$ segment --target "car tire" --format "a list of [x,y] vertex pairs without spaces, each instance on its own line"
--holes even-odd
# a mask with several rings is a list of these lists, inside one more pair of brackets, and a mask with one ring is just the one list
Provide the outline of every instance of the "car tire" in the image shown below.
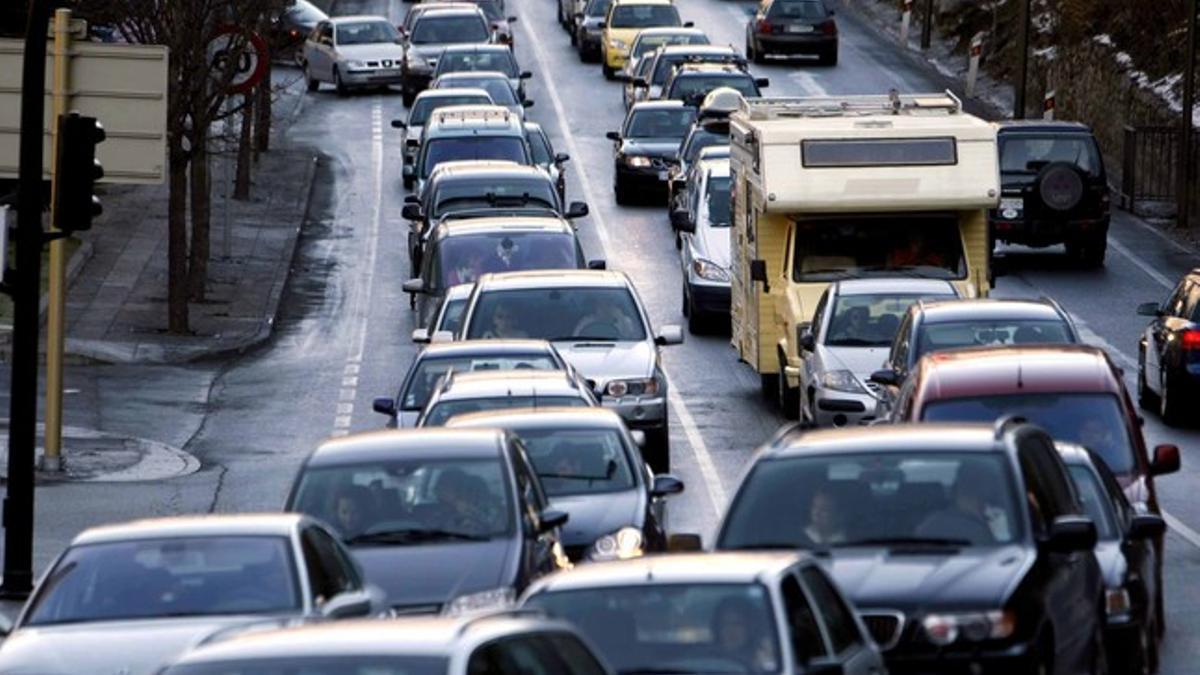
[[789,386],[784,368],[786,361],[785,357],[781,352],[778,356],[779,362],[779,374],[776,380],[776,403],[786,420],[796,420],[799,416],[799,388]]
[[342,80],[338,69],[335,67],[333,71],[333,82],[338,96],[343,97],[347,97],[350,92]]
[[820,65],[831,67],[838,65],[838,51],[836,47],[824,51],[820,56],[819,61]]
[[401,92],[402,102],[405,108],[411,108],[416,97],[416,94],[411,91],[407,89],[402,88]]
[[670,445],[669,428],[665,422],[662,428],[646,430],[646,446],[643,450],[643,458],[655,474],[664,474],[670,472]]
[[1159,409],[1162,420],[1168,426],[1177,426],[1182,422],[1184,411],[1184,401],[1177,396],[1171,393],[1172,385],[1172,376],[1164,370],[1161,376],[1161,384],[1159,398]]
[[1153,391],[1149,389],[1146,379],[1145,364],[1145,353],[1144,349],[1139,349],[1137,380],[1137,402],[1140,408],[1144,410],[1154,410],[1158,408],[1159,404],[1158,396]]
[[606,80],[613,80],[615,76],[615,70],[608,65],[608,60],[606,56],[602,54],[602,71],[604,76]]
[[1154,655],[1156,639],[1153,635],[1153,626],[1143,626],[1138,632],[1136,647],[1122,659],[1122,673],[1128,673],[1132,675],[1152,675],[1155,671]]
[[[1104,639],[1104,628],[1103,619],[1097,621],[1092,641],[1093,654],[1092,675],[1109,675],[1110,669],[1108,662]],[[1105,604],[1101,604],[1097,616],[1100,617],[1105,617]]]
[[1080,267],[1086,269],[1097,269],[1103,267],[1106,255],[1107,243],[1106,237],[1091,237],[1066,243],[1067,254],[1076,261]]
[[753,42],[748,37],[745,46],[745,50],[746,58],[757,63],[758,61],[758,57],[753,47]]
[[307,92],[317,92],[320,87],[320,82],[313,77],[306,63],[304,67],[304,75],[306,82]]
[[618,205],[628,205],[631,201],[631,190],[619,176],[615,177],[614,186],[614,192],[615,200]]
[[701,335],[708,332],[709,323],[706,316],[696,308],[692,299],[685,291],[684,294],[684,314],[688,320],[687,325],[689,333],[696,335]]

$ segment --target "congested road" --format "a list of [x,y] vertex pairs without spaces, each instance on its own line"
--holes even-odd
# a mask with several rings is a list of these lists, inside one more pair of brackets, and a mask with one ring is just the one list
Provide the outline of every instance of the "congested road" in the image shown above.
[[[326,88],[307,95],[289,134],[294,142],[311,145],[324,155],[277,336],[270,346],[229,366],[208,395],[196,392],[193,370],[172,370],[160,388],[192,392],[207,412],[201,427],[178,432],[206,468],[193,476],[155,485],[138,484],[130,489],[152,513],[278,511],[299,461],[326,437],[382,428],[385,419],[371,411],[373,397],[392,395],[417,348],[407,339],[415,325],[401,284],[410,277],[404,246],[407,223],[400,215],[406,193],[401,186],[400,135],[388,124],[405,113],[398,94],[365,93],[342,99]],[[527,92],[536,103],[528,115],[547,129],[557,151],[569,153],[567,199],[587,201],[591,214],[578,222],[587,258],[600,258],[632,278],[656,326],[682,323],[680,269],[671,231],[662,205],[617,206],[612,195],[612,143],[604,137],[624,119],[620,83],[603,80],[598,64],[582,64],[557,22],[551,1],[511,2],[518,63],[534,73]],[[683,345],[663,349],[670,385],[672,470],[688,487],[669,506],[671,532],[699,532],[707,543],[754,448],[776,430],[784,420],[761,396],[758,375],[737,360],[727,334],[689,335]],[[1134,387],[1138,337],[1145,323],[1133,310],[1141,302],[1161,300],[1196,258],[1153,229],[1117,213],[1109,237],[1109,256],[1102,270],[1081,270],[1065,262],[1060,249],[1004,248],[1008,274],[998,279],[997,297],[1053,297],[1070,313],[1090,343],[1104,347],[1125,371],[1127,387]],[[1169,524],[1165,570],[1167,631],[1161,673],[1189,673],[1200,660],[1200,639],[1187,629],[1200,617],[1200,589],[1192,581],[1200,560],[1200,504],[1191,497],[1198,479],[1200,431],[1166,428],[1153,413],[1145,416],[1147,444],[1176,443],[1183,453],[1183,470],[1158,482],[1159,496]],[[767,96],[878,94],[888,91],[931,92],[945,88],[939,76],[890,43],[852,12],[838,13],[842,57],[833,69],[794,63],[754,66],[754,74],[771,78]],[[742,47],[749,1],[687,0],[678,4],[684,17],[708,33],[713,43]],[[47,519],[79,527],[128,517],[127,505],[115,503],[94,485],[55,486],[81,508],[71,515],[49,515]],[[334,0],[331,14],[384,14],[398,24],[408,5],[389,0]],[[37,551],[40,567],[67,542],[43,538]],[[144,391],[129,400],[145,412],[154,410],[155,391]]]

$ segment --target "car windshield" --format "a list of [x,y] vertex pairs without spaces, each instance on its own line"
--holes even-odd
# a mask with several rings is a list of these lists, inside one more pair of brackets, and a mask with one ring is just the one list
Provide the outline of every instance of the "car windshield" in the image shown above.
[[999,138],[1000,164],[1002,173],[1036,173],[1049,163],[1056,162],[1070,163],[1095,176],[1099,175],[1102,164],[1094,141],[1087,135],[1047,135],[1002,133]]
[[666,98],[676,100],[699,103],[709,92],[720,87],[726,87],[734,89],[747,98],[754,98],[762,96],[753,77],[745,73],[730,73],[718,75],[697,75],[677,77],[672,84],[671,89]]
[[656,62],[655,68],[650,85],[662,85],[675,66],[686,61],[693,60],[701,62],[722,63],[734,62],[740,58],[731,53],[706,53],[699,55],[686,51],[660,55]]
[[518,75],[517,65],[510,50],[505,48],[495,50],[460,52],[446,52],[438,59],[437,74],[467,71],[493,71],[503,73],[509,77],[514,77]]
[[511,491],[502,460],[498,456],[484,459],[445,457],[385,459],[348,465],[304,468],[288,509],[311,515],[331,525],[351,545],[399,545],[493,538],[511,534],[513,530]]
[[837,219],[797,221],[792,279],[798,282],[828,281],[869,276],[894,276],[901,275],[940,279],[961,279],[966,277],[967,270],[959,224],[956,218],[933,216],[857,216]]
[[553,163],[553,152],[546,135],[541,130],[527,129],[527,137],[533,158],[533,163],[541,165],[547,165]]
[[507,334],[506,327],[515,327],[527,337],[550,340],[605,341],[638,341],[646,339],[646,329],[640,312],[630,292],[624,288],[583,288],[524,289],[483,292],[479,296],[466,332],[469,338],[494,337],[521,337]]
[[706,45],[710,43],[708,37],[702,33],[690,32],[681,34],[653,35],[641,35],[631,50],[631,58],[637,58],[661,46],[688,44]]
[[498,77],[485,77],[481,78],[465,78],[453,80],[444,86],[482,88],[488,93],[495,105],[506,106],[516,106],[518,102],[512,86],[507,79]]
[[799,19],[815,21],[820,21],[826,18],[828,12],[822,2],[809,0],[778,0],[770,6],[767,16],[772,19]]
[[612,4],[613,0],[590,0],[585,8],[585,16],[595,18],[600,18],[606,16]]
[[285,10],[283,14],[290,20],[295,23],[301,25],[314,25],[319,22],[328,18],[321,10],[306,0],[296,0],[292,5]]
[[537,172],[538,178],[510,178],[486,180],[479,179],[444,181],[436,190],[432,196],[431,218],[436,220],[451,212],[472,209],[499,207],[521,207],[542,208],[557,211],[559,207],[557,192],[552,182],[541,173]]
[[1055,439],[1083,445],[1098,455],[1115,475],[1128,474],[1135,470],[1134,446],[1119,399],[1111,393],[1032,393],[947,399],[928,403],[921,417],[926,421],[953,422],[993,422],[1001,417],[1012,415],[1024,418],[1034,424],[1041,426]]
[[1016,319],[1012,320],[988,320],[941,322],[926,322],[921,325],[913,351],[914,359],[931,352],[966,347],[995,345],[1066,344],[1074,342],[1066,322],[1059,320],[1042,320]]
[[524,605],[570,622],[596,646],[601,656],[619,673],[774,673],[783,670],[770,594],[760,583],[656,583],[626,587],[610,586],[538,593],[529,598]]
[[474,160],[507,160],[528,166],[529,160],[523,139],[512,136],[465,136],[463,137],[448,137],[432,139],[425,144],[425,156],[423,164],[423,177],[427,178],[438,164],[447,161]]
[[814,548],[903,544],[962,547],[1003,545],[1015,542],[1022,536],[1024,522],[1019,515],[1010,465],[1002,454],[891,451],[876,453],[854,453],[789,457],[758,462],[748,475],[729,510],[725,526],[719,536],[718,549],[795,547]]
[[477,281],[481,274],[544,269],[577,269],[582,266],[577,241],[572,233],[518,232],[501,232],[450,237],[440,242],[431,261],[431,278],[436,279],[439,288]]
[[731,182],[729,177],[710,177],[708,181],[707,203],[708,215],[708,226],[726,228],[731,226]]
[[494,104],[489,96],[472,94],[470,95],[462,95],[427,97],[419,98],[411,109],[407,123],[409,127],[421,126],[425,125],[432,112],[440,107],[463,105],[474,105],[478,104],[487,105]]
[[433,328],[433,332],[447,332],[455,334],[459,331],[467,302],[465,297],[461,299],[453,299],[447,300],[438,318],[438,322]]
[[485,43],[489,40],[490,32],[485,22],[477,16],[421,16],[412,30],[411,43],[416,44],[442,44]]
[[353,45],[379,43],[394,43],[399,37],[394,27],[384,21],[362,21],[336,24],[336,44],[341,45]]
[[44,579],[27,617],[28,626],[168,617],[299,612],[301,604],[289,540],[282,536],[208,536],[159,538],[72,546]]
[[1079,464],[1068,464],[1068,471],[1078,491],[1085,513],[1096,525],[1098,538],[1103,541],[1113,541],[1119,539],[1118,529],[1115,523],[1115,515],[1107,493],[1097,477],[1090,468]]
[[632,472],[622,435],[618,430],[598,428],[572,429],[568,428],[519,430],[518,434],[525,444],[529,456],[548,496],[553,497],[622,491],[634,487]]
[[614,7],[609,22],[610,28],[642,28],[660,26],[681,26],[682,22],[676,9],[673,5],[661,4],[624,4]]
[[161,675],[276,675],[444,675],[449,667],[448,658],[438,656],[391,655],[381,656],[339,655],[327,657],[304,656],[300,657],[256,658],[252,659],[178,665],[164,670]]
[[502,395],[494,397],[445,401],[436,403],[426,411],[421,421],[422,427],[434,427],[443,426],[450,418],[460,415],[482,412],[523,408],[554,407],[589,407],[589,403],[585,398],[574,396],[523,396]]
[[434,389],[442,378],[448,371],[463,372],[530,369],[546,371],[559,370],[560,366],[551,355],[544,351],[522,354],[511,353],[462,356],[428,357],[419,359],[412,369],[405,388],[400,397],[400,409],[411,411],[423,409],[428,402]]
[[939,296],[928,294],[872,294],[838,295],[824,340],[826,346],[847,347],[883,347],[891,344],[904,314],[916,300],[924,298],[945,298],[953,297],[948,291]]
[[645,108],[632,110],[624,135],[629,138],[650,138],[681,139],[685,136],[696,116],[696,110],[688,108],[672,108],[662,109]]
[[681,151],[681,159],[685,162],[692,163],[702,150],[707,147],[728,144],[728,134],[721,134],[702,126],[690,132]]

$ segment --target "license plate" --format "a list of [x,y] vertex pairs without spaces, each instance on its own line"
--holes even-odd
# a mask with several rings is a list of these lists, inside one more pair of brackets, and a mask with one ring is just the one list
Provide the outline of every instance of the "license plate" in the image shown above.
[[1017,218],[1022,212],[1024,207],[1023,198],[1003,198],[1000,200],[999,211],[1004,218],[1011,219]]
[[787,32],[792,33],[810,33],[814,31],[814,27],[810,25],[804,25],[790,25],[786,27]]
[[658,179],[661,181],[666,181],[667,179],[667,171],[665,170],[660,170],[658,173]]

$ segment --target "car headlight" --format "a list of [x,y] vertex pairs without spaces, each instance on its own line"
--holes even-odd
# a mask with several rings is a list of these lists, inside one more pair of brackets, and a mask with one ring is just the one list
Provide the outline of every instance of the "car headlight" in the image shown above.
[[612,397],[621,397],[629,395],[636,396],[650,396],[658,394],[659,390],[659,384],[657,380],[653,378],[645,379],[615,380],[608,382],[604,390],[606,395]]
[[643,535],[639,529],[632,527],[625,527],[615,532],[605,535],[597,539],[589,551],[588,556],[590,560],[616,560],[634,558],[643,555]]
[[609,40],[609,47],[618,51],[622,51],[627,49],[627,43],[619,39],[614,39]]
[[652,161],[649,157],[639,156],[625,156],[624,160],[627,165],[631,167],[640,168],[648,167],[652,165]]
[[994,611],[949,614],[932,614],[925,617],[921,624],[926,637],[932,643],[939,646],[948,645],[961,638],[966,641],[977,642],[990,639],[1005,639],[1012,636],[1016,627],[1015,614],[1009,611],[993,610]]
[[458,596],[448,603],[443,610],[443,614],[450,615],[456,615],[491,610],[508,608],[515,604],[516,597],[514,591],[511,587],[502,587]]
[[723,267],[711,261],[702,258],[698,258],[692,262],[692,268],[695,274],[703,279],[714,281],[721,281],[726,282],[730,280],[727,270]]
[[850,370],[833,370],[824,373],[821,378],[821,384],[822,388],[849,393],[868,393]]
[[1111,589],[1106,591],[1106,605],[1107,615],[1110,617],[1123,615],[1129,613],[1131,606],[1130,596],[1126,590],[1122,588],[1120,589]]
[[361,69],[366,67],[366,65],[363,61],[350,59],[345,62],[347,68],[352,69]]

